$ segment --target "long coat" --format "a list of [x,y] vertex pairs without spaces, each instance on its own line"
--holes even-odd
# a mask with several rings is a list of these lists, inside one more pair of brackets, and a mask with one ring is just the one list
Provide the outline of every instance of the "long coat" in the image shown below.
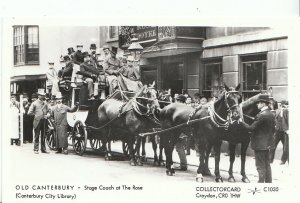
[[273,113],[268,109],[266,109],[262,111],[256,116],[254,121],[250,126],[245,123],[243,123],[246,128],[252,132],[251,142],[251,146],[253,150],[267,150],[271,149],[273,142],[273,135],[275,131],[275,117]]
[[36,128],[37,128],[39,123],[42,118],[43,120],[45,115],[46,116],[49,112],[50,114],[50,109],[48,107],[47,103],[38,99],[37,100],[33,102],[30,106],[28,113],[28,115],[30,115],[34,116],[33,125],[34,130]]
[[63,104],[60,107],[57,105],[53,108],[52,115],[54,118],[55,127],[56,131],[57,139],[57,147],[60,148],[66,148],[68,147],[68,143],[67,138],[68,138],[67,131],[68,127],[67,118],[67,112],[72,112],[76,111],[77,107],[76,106],[72,108],[69,107]]

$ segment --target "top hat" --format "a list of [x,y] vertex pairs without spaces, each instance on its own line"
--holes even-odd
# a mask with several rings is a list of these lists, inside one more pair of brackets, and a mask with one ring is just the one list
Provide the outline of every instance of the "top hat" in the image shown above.
[[111,52],[112,53],[116,55],[117,53],[118,48],[116,47],[112,47]]
[[269,95],[265,94],[260,94],[262,95],[259,95],[256,101],[257,102],[255,103],[260,102],[270,103]]
[[57,100],[58,99],[62,99],[63,98],[61,92],[58,92],[56,95],[55,99]]
[[74,47],[71,47],[67,49],[68,51],[68,53],[69,55],[75,52],[73,48]]
[[67,55],[66,55],[63,57],[64,61],[70,60],[70,57]]
[[87,52],[83,52],[82,55],[84,57],[89,56],[91,55]]
[[79,47],[83,47],[83,45],[84,44],[80,43],[76,46]]
[[180,101],[184,103],[185,103],[185,102],[187,98],[183,95],[181,94],[177,96],[176,100]]
[[96,44],[91,44],[90,47],[90,49],[96,49]]
[[104,45],[102,49],[105,50],[106,49],[110,50],[109,46],[108,45]]
[[44,89],[38,89],[38,93],[36,94],[43,96],[47,95],[46,94]]

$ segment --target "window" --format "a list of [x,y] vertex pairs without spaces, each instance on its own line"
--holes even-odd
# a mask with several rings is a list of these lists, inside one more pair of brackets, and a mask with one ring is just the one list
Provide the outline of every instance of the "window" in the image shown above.
[[267,63],[266,54],[262,55],[259,55],[245,56],[241,58],[242,60],[242,76],[243,82],[242,80],[243,93],[246,98],[253,96],[258,93],[262,91],[267,89],[266,79],[266,75]]
[[116,26],[109,26],[109,39],[117,38],[118,34],[118,27]]
[[209,97],[217,96],[220,92],[222,89],[223,80],[222,77],[222,63],[220,62],[212,62],[204,64],[204,91],[203,89],[204,96]]
[[14,65],[36,64],[39,64],[39,27],[37,26],[14,26],[14,41],[13,39],[14,45]]

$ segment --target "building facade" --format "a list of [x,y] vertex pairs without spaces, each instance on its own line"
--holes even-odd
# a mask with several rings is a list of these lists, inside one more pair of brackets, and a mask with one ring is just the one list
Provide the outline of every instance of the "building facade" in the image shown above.
[[129,55],[128,47],[134,34],[144,49],[140,57],[140,69],[143,83],[150,83],[155,81],[159,90],[171,89],[172,94],[186,92],[191,96],[197,92],[208,97],[216,95],[221,90],[224,83],[234,87],[241,83],[241,93],[245,99],[263,91],[269,91],[277,101],[288,98],[288,59],[287,35],[284,31],[263,27],[182,27],[166,26],[162,27],[154,26],[95,26],[91,27],[81,26],[61,26],[16,25],[11,28],[13,39],[13,56],[11,78],[11,93],[21,94],[26,92],[29,96],[40,88],[46,88],[46,74],[48,67],[48,61],[55,61],[55,69],[59,69],[59,59],[61,55],[67,54],[67,48],[72,47],[76,50],[76,45],[81,42],[84,46],[84,50],[88,51],[91,43],[95,43],[99,48],[106,44],[112,46],[119,47],[118,56]]
[[133,33],[137,36],[139,42],[144,48],[140,61],[140,67],[143,80],[146,83],[156,82],[158,89],[171,89],[173,94],[186,92],[192,95],[197,92],[208,97],[215,96],[221,90],[224,83],[234,87],[241,83],[241,92],[245,100],[246,99],[260,92],[269,92],[277,100],[287,99],[288,93],[288,68],[287,59],[288,55],[287,40],[287,34],[283,31],[265,27],[174,27],[169,26],[165,27],[135,26],[110,26],[106,27],[100,27],[100,45],[108,44],[112,46],[117,46],[123,50],[126,55]]
[[55,64],[55,69],[57,70],[61,68],[59,62],[61,55],[66,55],[68,47],[73,47],[76,51],[76,45],[82,42],[84,50],[88,50],[91,43],[99,44],[99,27],[83,27],[85,26],[70,27],[29,25],[16,25],[11,28],[11,36],[13,36],[13,54],[14,54],[11,71],[11,88],[10,90],[12,94],[22,94],[27,93],[31,97],[32,93],[36,93],[40,89],[46,89],[46,73],[48,69],[48,62],[52,60]]

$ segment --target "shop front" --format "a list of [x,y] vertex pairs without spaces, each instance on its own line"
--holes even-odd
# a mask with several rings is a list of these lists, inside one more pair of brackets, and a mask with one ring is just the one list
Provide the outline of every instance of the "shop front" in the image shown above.
[[[143,52],[140,58],[140,68],[143,84],[149,84],[156,80],[157,90],[167,90],[171,89],[172,96],[176,94],[189,93],[192,97],[195,92],[199,92],[200,84],[199,76],[200,72],[199,69],[200,57],[202,49],[202,42],[205,37],[205,27],[153,27],[145,26],[141,27],[137,26],[132,28],[130,32],[127,26],[127,33],[134,33],[138,38],[139,42],[144,48]],[[128,46],[129,42],[125,42],[128,37],[120,35],[120,48]]]

